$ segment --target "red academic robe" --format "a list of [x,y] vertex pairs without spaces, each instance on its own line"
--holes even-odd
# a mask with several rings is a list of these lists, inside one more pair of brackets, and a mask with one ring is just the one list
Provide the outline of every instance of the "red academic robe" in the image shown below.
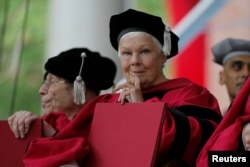
[[232,103],[222,121],[213,134],[209,139],[203,148],[197,160],[197,167],[207,167],[208,165],[208,151],[239,151],[242,145],[241,135],[243,127],[246,123],[250,122],[250,77],[248,77],[248,79],[244,84],[240,91],[235,98]]
[[63,129],[70,121],[67,117],[63,112],[52,112],[50,113],[45,115],[41,118],[51,125],[51,127],[52,127],[57,131],[61,131],[61,129]]
[[[221,116],[218,103],[214,96],[205,88],[193,83],[187,79],[182,78],[168,81],[142,91],[146,103],[147,102],[165,102],[167,106],[161,137],[161,141],[160,148],[157,154],[157,163],[162,164],[173,159],[180,159],[185,161],[190,165],[195,165],[195,161],[198,154],[203,145],[217,126],[221,119]],[[61,165],[71,161],[76,160],[81,164],[84,163],[84,158],[86,158],[90,150],[87,140],[95,106],[96,103],[115,102],[116,104],[119,94],[107,94],[98,97],[86,104],[72,121],[54,136],[50,138],[42,138],[32,141],[24,158],[25,167],[46,167],[53,167]]]

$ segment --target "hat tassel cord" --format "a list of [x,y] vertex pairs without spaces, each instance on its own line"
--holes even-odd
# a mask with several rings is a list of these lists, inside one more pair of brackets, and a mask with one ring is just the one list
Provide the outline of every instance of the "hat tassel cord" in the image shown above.
[[81,105],[85,103],[86,99],[85,98],[85,84],[81,76],[81,73],[84,62],[84,57],[87,55],[84,53],[81,54],[82,60],[81,67],[79,73],[79,74],[76,78],[74,82],[74,101],[77,105]]

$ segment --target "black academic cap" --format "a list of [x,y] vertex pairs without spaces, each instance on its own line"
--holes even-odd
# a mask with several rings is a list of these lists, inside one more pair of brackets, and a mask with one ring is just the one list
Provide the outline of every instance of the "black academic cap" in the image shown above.
[[81,76],[87,87],[92,89],[96,91],[104,90],[109,88],[114,85],[114,80],[116,73],[116,66],[114,62],[110,59],[102,56],[97,52],[93,52],[85,48],[72,48],[74,49],[67,50],[54,57],[48,59],[45,65],[45,70],[50,73],[63,78],[73,83],[76,78],[79,74],[82,61],[82,56],[81,58],[82,53],[85,53],[84,62],[80,76]]
[[[121,37],[123,35],[126,33],[133,31],[142,31],[152,35],[153,36],[157,39],[158,39],[162,46],[164,45],[164,37],[165,25],[160,17],[152,15],[132,9],[128,9],[128,10],[119,14],[111,16],[109,27],[110,29],[110,40],[111,44],[115,50],[118,50],[118,44]],[[175,56],[178,52],[178,40],[179,40],[178,36],[171,31],[170,30],[171,44],[171,49],[170,53],[167,57],[169,58]]]
[[230,58],[234,56],[242,55],[246,55],[250,56],[250,40],[241,39],[231,38],[227,38],[214,45],[211,49],[214,57],[213,61],[221,65],[222,65]]

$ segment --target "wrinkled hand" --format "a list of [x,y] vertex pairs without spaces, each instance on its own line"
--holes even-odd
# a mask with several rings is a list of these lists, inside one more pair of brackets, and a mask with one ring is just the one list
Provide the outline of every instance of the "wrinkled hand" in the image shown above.
[[25,136],[28,132],[29,131],[31,122],[38,118],[39,117],[31,112],[27,111],[20,110],[22,111],[19,111],[9,117],[8,120],[9,125],[14,134],[16,138],[24,138]]
[[138,102],[143,102],[144,100],[143,96],[142,95],[140,84],[140,81],[138,77],[137,76],[133,76],[133,82],[129,81],[120,85],[119,85],[115,88],[115,92],[116,91],[122,90],[121,91],[118,101],[119,102],[122,104],[124,104],[126,99],[129,102],[135,103]]
[[244,146],[246,151],[250,151],[250,123],[248,123],[243,127],[242,134],[242,138]]

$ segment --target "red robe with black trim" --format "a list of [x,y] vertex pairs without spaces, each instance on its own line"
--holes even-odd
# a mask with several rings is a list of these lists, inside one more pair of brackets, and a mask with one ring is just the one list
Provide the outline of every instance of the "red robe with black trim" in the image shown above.
[[197,160],[197,167],[207,167],[208,165],[208,151],[240,151],[240,149],[244,147],[242,147],[242,138],[241,136],[242,130],[245,124],[250,122],[250,78],[249,76],[247,80],[244,84],[240,91],[235,98],[232,103],[223,119],[220,124],[216,130],[207,142],[203,148]]
[[[221,119],[221,115],[218,103],[215,97],[205,88],[193,83],[187,79],[181,78],[167,81],[142,91],[146,103],[153,102],[165,102],[167,105],[162,131],[160,148],[157,154],[157,164],[165,164],[169,161],[174,159],[183,160],[188,164],[194,166],[196,158],[201,148],[217,126]],[[40,138],[32,141],[24,157],[24,162],[26,167],[54,167],[76,160],[82,166],[84,166],[84,158],[86,158],[90,150],[90,147],[87,142],[90,127],[96,103],[112,102],[116,103],[120,94],[107,94],[98,97],[87,103],[80,111],[72,121],[71,121],[54,136],[49,138]]]

